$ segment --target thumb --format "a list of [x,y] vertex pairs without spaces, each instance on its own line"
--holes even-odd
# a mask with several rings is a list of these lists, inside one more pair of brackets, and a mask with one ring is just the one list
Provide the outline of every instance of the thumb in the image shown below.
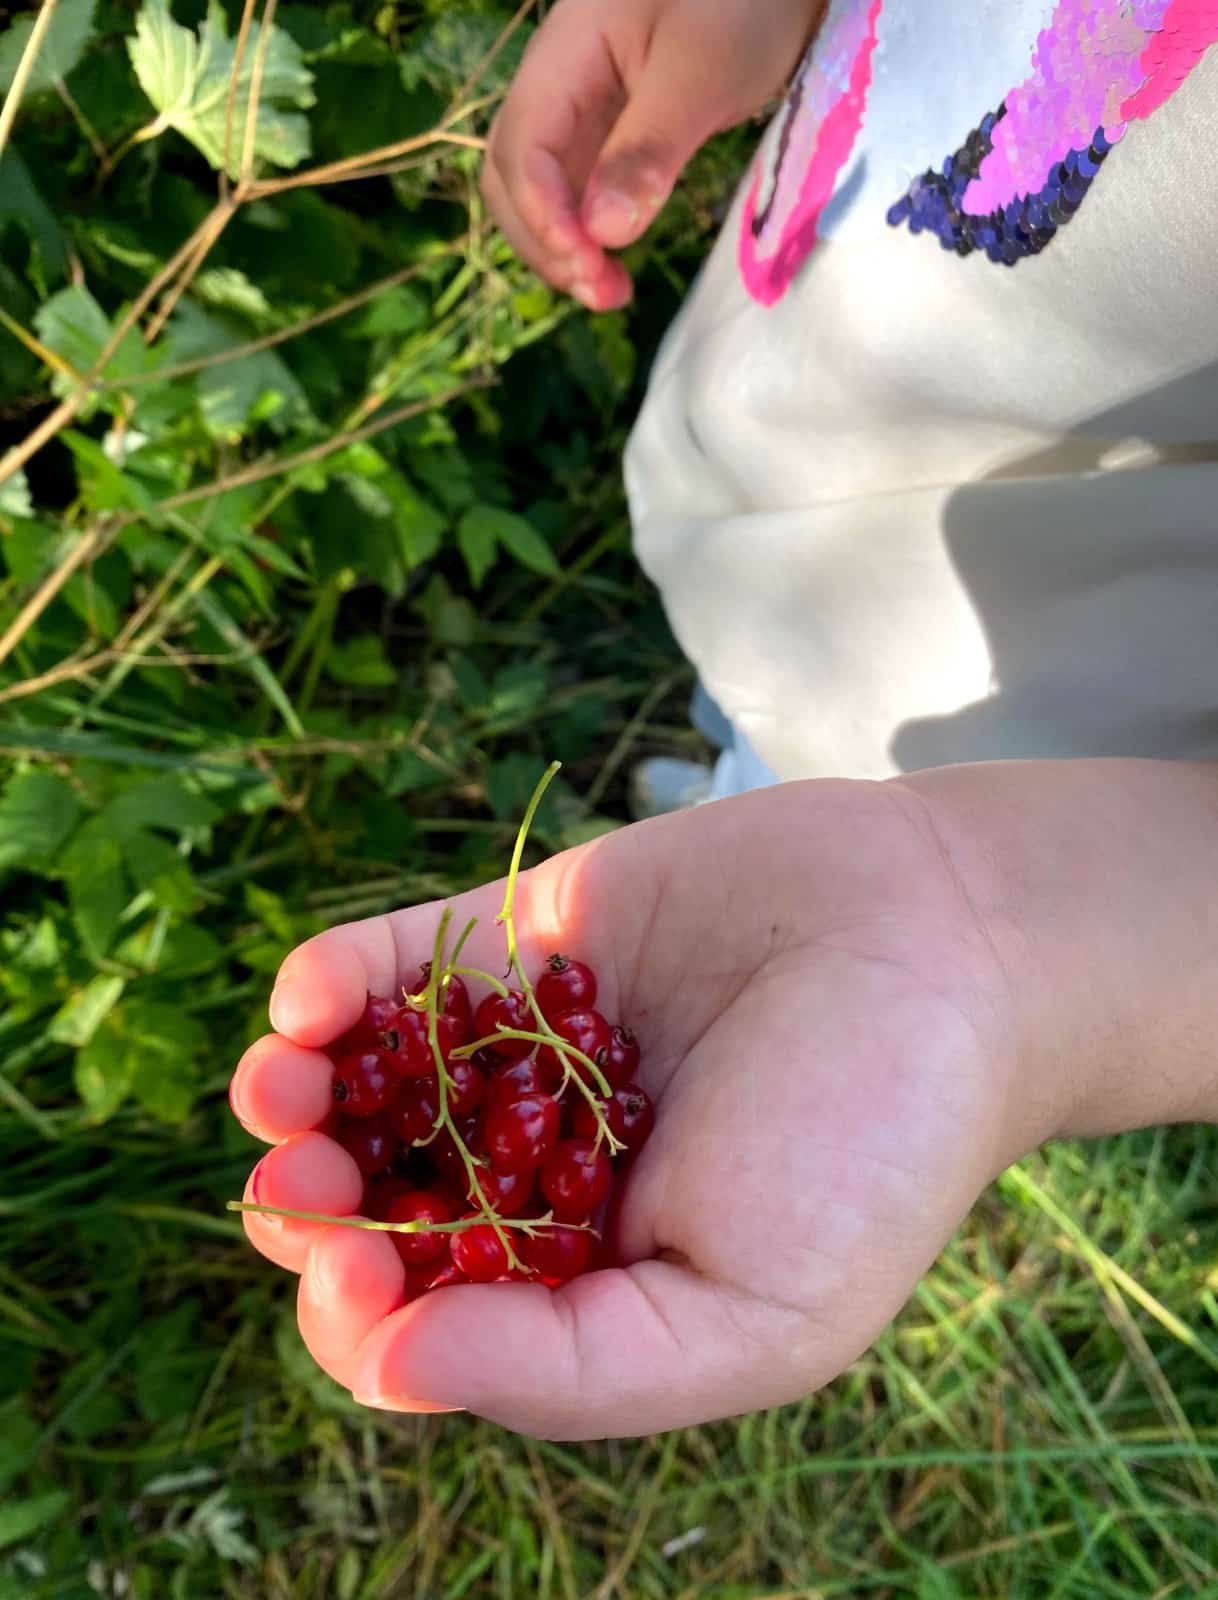
[[633,87],[627,105],[611,131],[586,185],[580,217],[590,237],[605,248],[620,249],[640,238],[668,198],[687,162],[723,122],[713,114],[715,95],[708,87],[706,71],[699,72],[696,51],[676,49],[675,40],[656,40],[642,74]]

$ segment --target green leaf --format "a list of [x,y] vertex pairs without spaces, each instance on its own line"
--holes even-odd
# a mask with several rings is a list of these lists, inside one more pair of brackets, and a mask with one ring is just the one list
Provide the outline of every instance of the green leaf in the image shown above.
[[364,634],[332,648],[326,662],[326,670],[333,679],[342,684],[358,687],[389,687],[398,681],[398,670],[387,660],[383,638],[378,635]]
[[[140,85],[159,114],[146,132],[149,138],[171,127],[192,143],[216,170],[224,165],[229,89],[236,49],[228,35],[223,10],[213,2],[197,35],[173,20],[166,0],[144,0],[128,50]],[[313,77],[293,39],[274,25],[263,47],[261,24],[252,25],[239,69],[228,150],[228,171],[233,178],[239,177],[255,61],[262,60],[260,92],[253,147],[258,159],[281,168],[295,167],[311,153],[308,119],[299,113],[314,104]]]
[[0,517],[12,517],[31,518],[34,513],[28,482],[23,469],[18,469],[0,488]]
[[146,828],[162,829],[173,832],[204,828],[216,821],[220,814],[216,806],[177,777],[165,776],[141,781],[124,790],[106,807],[101,816],[109,833],[120,840],[130,840]]
[[429,321],[428,301],[417,291],[405,285],[398,285],[380,295],[347,329],[348,338],[372,338],[387,335],[401,335],[415,332]]
[[[94,367],[113,332],[111,321],[95,298],[83,284],[73,284],[57,293],[42,305],[35,318],[36,329],[43,344],[69,364],[77,374],[83,375]],[[105,367],[105,376],[112,379],[149,371],[152,360],[137,329],[131,328]],[[73,392],[77,386],[74,379],[65,373],[55,372],[51,384],[54,393],[61,396]]]
[[87,1044],[121,996],[125,987],[125,980],[121,977],[98,974],[68,999],[52,1019],[48,1029],[49,1036],[58,1042],[79,1047]]
[[62,276],[67,264],[67,247],[64,233],[55,214],[43,198],[19,153],[11,145],[0,157],[0,224],[9,219],[21,227],[38,248],[44,269],[54,278]]
[[[58,80],[66,78],[78,64],[93,33],[94,0],[60,0],[49,23],[26,86],[26,93],[36,93],[53,88]],[[15,74],[36,21],[36,17],[23,17],[14,22],[0,38],[0,95],[11,89]]]
[[10,1500],[0,1508],[0,1549],[19,1544],[60,1518],[70,1501],[70,1495],[64,1490],[53,1490],[38,1496],[22,1500]]
[[134,1062],[122,1039],[103,1029],[78,1053],[74,1068],[74,1086],[88,1113],[90,1122],[103,1123],[117,1111],[129,1094],[134,1070]]
[[207,369],[199,375],[197,386],[201,412],[205,426],[214,438],[231,443],[239,442],[253,426],[265,421],[277,432],[285,432],[308,414],[308,405],[301,386],[284,361],[273,352],[264,351]]
[[177,849],[156,834],[141,829],[125,842],[124,857],[131,878],[138,887],[149,892],[159,907],[180,914],[188,914],[199,905],[199,890],[189,866]]
[[246,318],[257,327],[264,328],[273,325],[274,317],[271,306],[262,288],[238,269],[231,267],[213,267],[199,274],[194,283],[192,292],[196,298],[218,309],[234,312]]
[[123,867],[121,845],[103,818],[94,818],[79,827],[61,857],[60,868],[67,885],[69,900],[80,931],[90,955],[97,961],[104,957],[115,935],[129,895],[129,887]]
[[494,525],[483,513],[486,508],[475,507],[464,515],[458,527],[457,540],[475,590],[479,589],[484,579],[494,564],[498,548]]
[[505,548],[522,565],[544,576],[553,578],[561,576],[561,570],[551,548],[532,525],[522,517],[497,507],[478,504],[465,513],[461,523],[461,534],[470,539],[491,540]]
[[132,1092],[150,1113],[170,1123],[181,1121],[191,1109],[198,1091],[197,1059],[207,1042],[207,1033],[182,1007],[130,996],[107,1015],[88,1044],[79,1053],[76,1066],[76,1086],[94,1121],[106,1120]]
[[17,866],[36,867],[50,862],[56,855],[78,820],[81,808],[74,791],[64,779],[51,772],[36,768],[14,774],[8,781],[0,797],[0,869]]

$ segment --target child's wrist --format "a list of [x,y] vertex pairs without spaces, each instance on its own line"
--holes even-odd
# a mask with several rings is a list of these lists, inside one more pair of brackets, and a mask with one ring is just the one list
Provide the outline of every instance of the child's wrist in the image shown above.
[[1218,764],[1096,760],[991,764],[919,773],[900,781],[926,802],[1005,978],[1013,1040],[1006,1056],[1011,1140],[1010,1160],[1049,1137],[1094,1136],[1157,1123],[1218,1119]]

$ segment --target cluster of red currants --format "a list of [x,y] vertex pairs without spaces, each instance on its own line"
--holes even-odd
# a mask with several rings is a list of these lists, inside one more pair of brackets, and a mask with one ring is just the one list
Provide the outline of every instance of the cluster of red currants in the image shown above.
[[460,975],[446,973],[430,1013],[421,995],[395,1001],[370,995],[358,1024],[332,1046],[335,1135],[366,1177],[364,1213],[375,1221],[418,1224],[418,1231],[390,1233],[406,1267],[410,1297],[457,1283],[529,1279],[554,1287],[589,1269],[613,1180],[613,1168],[635,1157],[655,1125],[652,1101],[633,1080],[641,1059],[638,1043],[628,1028],[612,1026],[596,1008],[597,979],[588,965],[554,954],[533,989],[536,1011],[523,991],[490,992],[475,1009]]

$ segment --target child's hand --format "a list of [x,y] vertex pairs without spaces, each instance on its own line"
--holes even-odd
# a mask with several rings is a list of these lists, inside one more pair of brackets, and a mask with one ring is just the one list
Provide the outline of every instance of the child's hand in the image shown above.
[[824,0],[559,0],[536,35],[492,130],[483,181],[484,194],[511,246],[542,276],[597,311],[618,308],[630,298],[631,282],[623,266],[605,252],[632,244],[649,226],[689,159],[709,137],[759,111],[788,78],[824,9]]
[[[628,829],[552,860],[521,878],[517,915],[527,971],[558,947],[592,963],[600,977],[604,1008],[641,1034],[644,1084],[658,1101],[658,1128],[627,1181],[617,1244],[624,1267],[583,1278],[554,1293],[533,1284],[449,1288],[402,1307],[403,1269],[386,1235],[246,1215],[249,1237],[269,1258],[298,1271],[301,1333],[319,1363],[359,1398],[393,1410],[464,1407],[526,1432],[563,1437],[640,1434],[788,1401],[831,1379],[890,1321],[987,1181],[1040,1135],[1009,1100],[1015,1045],[1005,978],[949,867],[923,805],[900,787],[814,783],[789,786]],[[316,1050],[354,1022],[366,996],[416,982],[441,909],[433,904],[336,929],[305,944],[285,961],[270,1007],[278,1033],[251,1047],[234,1078],[233,1105],[250,1130],[279,1145],[259,1165],[247,1195],[271,1205],[346,1215],[358,1206],[362,1182],[347,1154],[312,1128],[329,1109],[330,1062]],[[499,886],[456,900],[455,926],[479,916],[468,962],[503,971]]]

